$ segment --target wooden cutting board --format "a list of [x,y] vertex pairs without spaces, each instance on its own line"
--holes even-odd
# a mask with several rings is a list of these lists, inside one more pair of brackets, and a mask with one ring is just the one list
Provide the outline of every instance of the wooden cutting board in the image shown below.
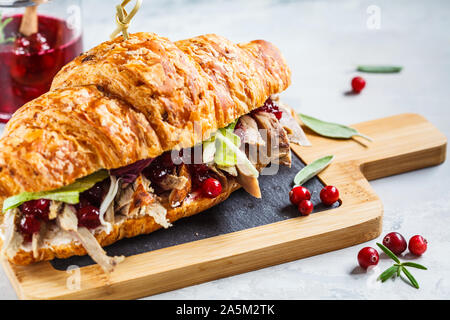
[[340,203],[331,208],[320,207],[308,217],[297,217],[287,198],[287,192],[297,171],[302,165],[300,160],[295,160],[292,169],[282,169],[276,177],[261,177],[263,200],[253,200],[238,191],[221,205],[196,216],[176,222],[174,227],[168,230],[161,230],[149,235],[123,240],[106,249],[109,253],[122,254],[128,256],[109,277],[87,257],[75,257],[70,259],[39,263],[31,266],[17,266],[3,260],[2,264],[19,297],[23,299],[128,299],[146,296],[261,268],[347,247],[376,238],[381,233],[383,210],[383,205],[368,183],[370,180],[439,164],[446,159],[446,137],[424,118],[416,114],[403,114],[395,116],[361,123],[353,127],[375,140],[371,143],[359,138],[345,140],[325,139],[305,129],[313,147],[293,146],[293,150],[304,163],[309,163],[318,158],[330,154],[336,155],[334,162],[315,179],[307,183],[317,204],[321,183],[335,185],[340,191]]

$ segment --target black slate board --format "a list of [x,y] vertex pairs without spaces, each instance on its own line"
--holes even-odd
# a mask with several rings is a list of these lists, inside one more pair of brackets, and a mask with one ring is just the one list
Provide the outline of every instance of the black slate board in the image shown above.
[[[288,194],[293,185],[293,179],[297,172],[306,165],[293,154],[291,168],[280,166],[278,173],[274,175],[262,175],[259,179],[262,195],[262,199],[253,198],[242,189],[236,191],[226,200],[220,204],[199,214],[175,222],[172,228],[166,229],[161,229],[150,234],[127,239],[123,239],[105,248],[109,255],[120,255],[129,256],[176,245],[268,224],[296,217],[299,215],[297,208],[290,203]],[[315,212],[336,208],[340,203],[335,203],[331,208],[320,203],[320,191],[324,185],[316,177],[303,185],[311,191]],[[68,266],[75,265],[81,267],[94,264],[93,260],[87,256],[76,256],[66,259],[55,259],[50,262],[56,270],[67,270]]]

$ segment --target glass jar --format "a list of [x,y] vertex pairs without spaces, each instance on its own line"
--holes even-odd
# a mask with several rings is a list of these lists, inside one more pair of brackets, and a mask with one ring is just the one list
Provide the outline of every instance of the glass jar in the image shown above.
[[[48,91],[53,78],[62,67],[82,52],[82,37],[80,0],[55,0],[42,3],[35,9],[31,7],[36,4],[32,1],[20,1],[0,0],[0,122],[7,122],[15,111],[24,104]],[[25,20],[30,22],[30,13],[34,10],[34,17],[37,17],[37,32],[32,31],[36,29],[36,24],[30,29],[30,24],[25,25]],[[28,36],[20,32],[27,29]]]

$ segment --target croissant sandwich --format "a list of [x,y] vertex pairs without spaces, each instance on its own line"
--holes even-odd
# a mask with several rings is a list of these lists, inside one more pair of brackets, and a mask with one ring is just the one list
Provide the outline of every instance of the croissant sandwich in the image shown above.
[[276,164],[291,165],[290,141],[304,145],[308,143],[291,109],[279,101],[278,94],[290,86],[290,71],[280,51],[271,43],[261,40],[235,44],[222,37],[212,34],[174,42],[151,33],[137,33],[124,40],[122,36],[104,43],[84,53],[68,64],[56,75],[49,92],[28,103],[18,110],[6,126],[0,141],[0,203],[3,212],[2,237],[2,255],[14,264],[25,265],[40,261],[88,254],[108,273],[124,258],[107,256],[102,247],[126,237],[131,237],[170,227],[174,221],[203,211],[223,201],[235,190],[242,187],[255,197],[261,197],[257,178],[261,172]]

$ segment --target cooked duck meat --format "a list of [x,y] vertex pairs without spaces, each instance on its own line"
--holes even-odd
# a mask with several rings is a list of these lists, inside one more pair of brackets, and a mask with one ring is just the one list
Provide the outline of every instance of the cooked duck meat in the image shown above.
[[126,186],[122,185],[122,186],[119,190],[116,196],[115,201],[116,213],[124,215],[128,215],[129,210],[132,200],[134,192],[133,185],[134,184],[127,184]]
[[117,264],[123,261],[126,258],[123,256],[115,256],[111,257],[107,255],[94,236],[88,229],[84,227],[80,227],[74,234],[81,243],[89,255],[94,261],[100,265],[105,272],[112,272]]
[[45,237],[47,230],[47,225],[43,223],[42,222],[39,232],[32,235],[32,246],[33,256],[36,260],[39,256],[39,247],[41,246],[42,242],[42,241]]
[[150,187],[150,183],[143,175],[139,175],[132,184],[126,184],[117,192],[116,199],[116,212],[120,214],[128,216],[138,207],[141,205],[147,205],[155,201],[156,201],[156,197],[151,191]]
[[145,215],[151,215],[155,220],[155,222],[167,229],[171,225],[166,217],[167,210],[158,200],[156,195],[152,191],[150,185],[150,181],[141,174],[135,180],[132,184],[129,184],[116,195],[116,213],[118,213],[130,217],[135,217]]
[[242,173],[238,164],[237,169],[238,173],[237,178],[238,183],[245,189],[248,193],[257,198],[261,198],[261,193],[258,180],[256,177],[248,176]]
[[18,209],[7,210],[4,220],[4,225],[8,227],[5,231],[5,237],[3,240],[2,255],[9,257],[14,257],[17,252],[22,244],[24,240],[23,235],[17,231],[16,222],[16,218],[19,213]]
[[58,215],[57,220],[60,227],[64,230],[74,235],[81,243],[87,252],[95,262],[99,264],[105,272],[112,272],[115,266],[119,263],[125,259],[121,256],[109,257],[100,245],[94,236],[87,228],[83,227],[78,227],[78,220],[74,208],[70,206],[65,205],[62,213]]
[[262,135],[266,142],[266,147],[260,148],[257,161],[263,164],[267,164],[270,162],[278,163],[290,166],[291,160],[289,141],[286,131],[281,126],[277,118],[273,114],[266,112],[259,112],[252,114],[257,123],[260,129],[265,130],[266,136]]
[[296,119],[296,115],[291,113],[288,108],[287,108],[281,103],[279,103],[279,108],[282,112],[282,116],[280,120],[279,119],[280,124],[286,132],[290,142],[298,144],[302,146],[311,146],[311,144],[307,138],[304,132]]
[[192,182],[189,170],[185,164],[181,164],[178,168],[178,174],[177,179],[178,183],[174,184],[174,186],[169,196],[169,203],[171,207],[177,207],[181,205],[184,200],[191,191],[192,187]]
[[114,224],[115,220],[115,213],[114,200],[105,212],[104,220],[109,223]]
[[141,175],[139,175],[133,183],[132,188],[134,192],[130,200],[130,206],[127,215],[134,215],[136,210],[143,206],[147,206],[152,203],[156,202],[156,197],[151,191],[150,186],[150,182],[146,178]]
[[[228,187],[228,179],[224,173],[218,167],[214,165],[210,165],[212,166],[209,166],[210,170],[212,171],[214,176],[221,184],[223,189],[227,189]],[[237,171],[236,174],[237,176]]]
[[239,120],[236,126],[234,133],[240,137],[241,143],[245,143],[255,145],[265,145],[265,142],[261,136],[258,130],[258,126],[255,120],[251,117],[247,115],[243,115]]
[[164,190],[167,191],[174,189],[183,189],[188,182],[188,178],[186,176],[170,174],[167,174],[158,185]]
[[52,200],[50,204],[49,211],[49,217],[48,215],[49,220],[52,220],[56,218],[58,214],[62,209],[63,203],[58,201],[54,201]]

